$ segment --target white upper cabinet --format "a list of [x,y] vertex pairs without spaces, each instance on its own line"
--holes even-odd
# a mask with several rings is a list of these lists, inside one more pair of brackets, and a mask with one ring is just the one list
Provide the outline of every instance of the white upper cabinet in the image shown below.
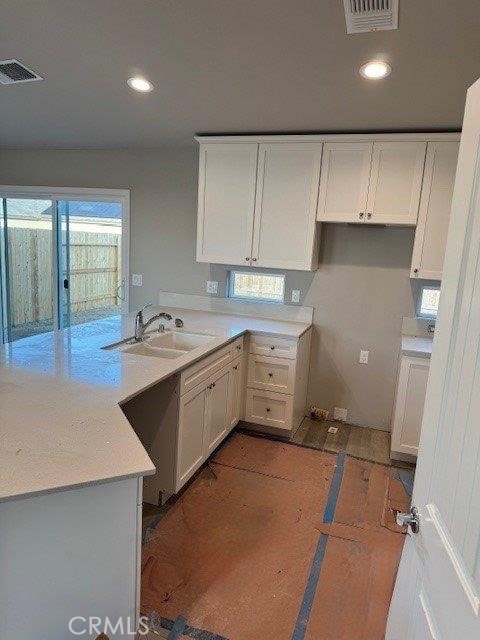
[[369,142],[347,143],[324,143],[318,203],[317,220],[327,222],[362,222],[365,218],[373,144]]
[[416,225],[421,190],[426,146],[425,142],[401,140],[378,142],[345,142],[325,143],[322,164],[318,203],[317,220],[327,222],[349,222],[398,225]]
[[247,266],[250,264],[254,214],[258,144],[254,143],[235,143],[228,144],[205,143],[200,146],[197,236],[197,261]]
[[310,270],[317,267],[318,256],[316,232],[316,213],[322,150],[322,143],[290,143],[260,144],[254,224],[254,235],[252,257],[252,266],[304,270]]
[[428,142],[423,184],[411,266],[411,277],[435,280],[441,280],[443,263],[447,237],[459,146],[459,141]]
[[421,189],[426,148],[426,142],[404,141],[374,142],[367,202],[366,223],[382,224],[415,225],[417,220]]

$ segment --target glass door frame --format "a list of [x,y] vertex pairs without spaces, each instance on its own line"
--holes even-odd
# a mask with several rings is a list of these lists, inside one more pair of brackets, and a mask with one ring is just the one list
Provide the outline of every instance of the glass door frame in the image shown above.
[[130,253],[130,189],[110,189],[55,187],[42,187],[0,185],[0,215],[2,219],[0,243],[0,346],[4,341],[4,335],[6,320],[3,316],[8,289],[6,285],[6,280],[8,269],[5,258],[3,233],[5,233],[4,224],[5,211],[3,205],[4,199],[15,198],[51,200],[52,204],[52,263],[54,267],[52,271],[52,283],[54,316],[54,331],[59,331],[64,328],[64,313],[62,313],[63,287],[63,280],[61,272],[60,255],[62,239],[62,232],[58,212],[58,202],[63,200],[74,201],[89,201],[116,202],[122,205],[121,279],[121,285],[124,289],[124,296],[121,300],[121,313],[129,313],[129,295],[130,273],[129,263]]

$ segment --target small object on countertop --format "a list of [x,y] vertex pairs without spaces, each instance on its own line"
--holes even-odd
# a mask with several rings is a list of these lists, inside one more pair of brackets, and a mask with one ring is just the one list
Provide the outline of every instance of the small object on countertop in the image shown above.
[[175,327],[180,328],[184,326],[184,323],[182,319],[180,318],[176,318],[174,322],[175,326]]

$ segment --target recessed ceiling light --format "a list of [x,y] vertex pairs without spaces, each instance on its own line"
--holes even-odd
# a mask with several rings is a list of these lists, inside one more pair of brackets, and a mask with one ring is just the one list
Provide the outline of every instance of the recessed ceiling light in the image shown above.
[[126,80],[129,87],[136,91],[143,92],[149,92],[153,90],[153,84],[145,78],[139,77],[133,77]]
[[363,65],[360,69],[360,74],[364,77],[368,79],[381,79],[387,76],[391,73],[391,68],[389,64],[383,61],[378,60],[374,60],[367,63]]

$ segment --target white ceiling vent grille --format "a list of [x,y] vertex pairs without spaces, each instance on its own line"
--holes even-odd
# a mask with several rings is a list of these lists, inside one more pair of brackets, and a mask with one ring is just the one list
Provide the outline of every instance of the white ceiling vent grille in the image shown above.
[[17,60],[12,59],[0,61],[0,84],[10,84],[32,82],[42,80],[44,79],[21,63]]
[[393,30],[398,28],[398,0],[343,0],[344,4],[347,30],[348,34],[360,33],[381,30]]

